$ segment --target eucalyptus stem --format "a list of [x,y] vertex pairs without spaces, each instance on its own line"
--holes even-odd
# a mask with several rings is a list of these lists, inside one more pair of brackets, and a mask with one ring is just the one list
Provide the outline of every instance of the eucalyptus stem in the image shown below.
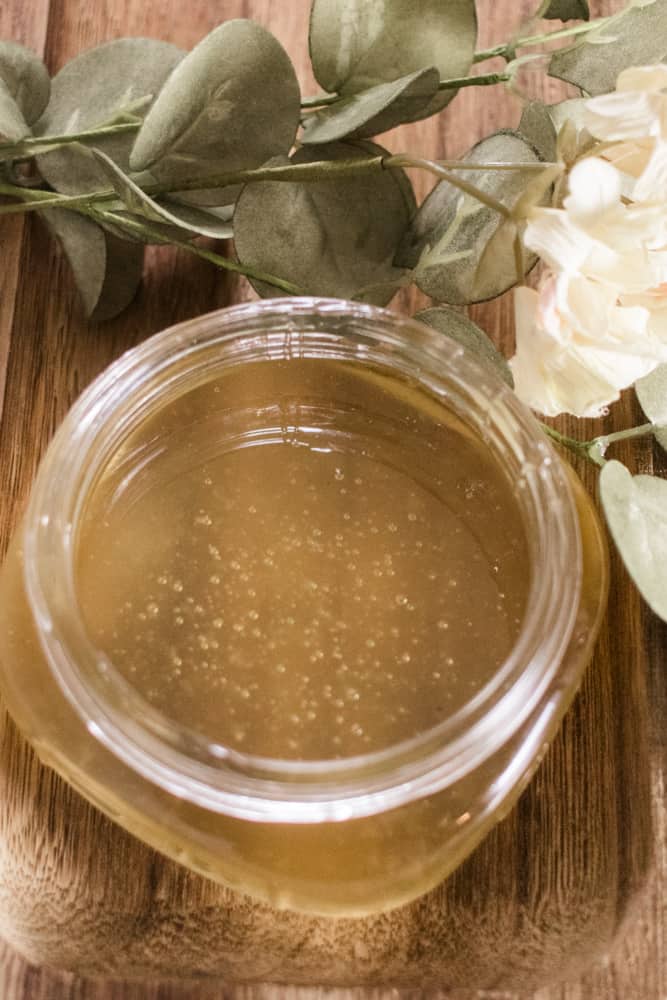
[[[29,188],[0,181],[0,196],[23,198],[27,204],[34,204],[31,210],[43,207],[50,207],[50,204],[67,197],[62,195],[55,195],[53,191],[34,188]],[[11,214],[16,211],[20,212],[24,210],[24,204],[0,205],[0,214]]]
[[318,108],[322,106],[327,106],[335,103],[341,99],[341,95],[337,94],[323,94],[306,97],[301,100],[301,109],[307,109]]
[[386,158],[381,155],[371,157],[360,157],[334,161],[315,161],[311,163],[295,164],[291,163],[279,166],[267,166],[231,172],[200,178],[144,186],[147,193],[157,195],[177,192],[202,190],[260,181],[320,181],[344,176],[359,176],[367,173],[381,170],[385,163]]
[[[149,195],[158,197],[162,195],[219,188],[260,181],[319,181],[346,176],[359,176],[370,172],[382,170],[385,164],[385,157],[375,156],[334,161],[317,161],[310,163],[255,168],[169,182],[144,184],[141,189]],[[80,195],[67,196],[30,188],[26,188],[0,183],[0,194],[21,198],[23,203],[0,206],[0,214],[24,213],[51,207],[76,210],[118,199],[118,194],[112,189],[99,190]]]
[[597,444],[603,452],[612,444],[616,442],[646,436],[653,433],[656,428],[654,424],[650,423],[646,423],[631,428],[602,435],[596,438],[593,443]]
[[[342,176],[358,176],[393,167],[414,167],[427,170],[480,201],[506,218],[510,218],[510,212],[503,204],[464,179],[456,176],[452,171],[485,171],[544,170],[550,164],[532,163],[489,162],[485,164],[460,162],[455,160],[430,160],[403,154],[388,157],[378,156],[331,161],[315,161],[311,163],[261,167],[169,182],[142,184],[142,189],[146,194],[156,197],[182,192],[221,188],[246,183],[262,181],[293,182],[316,182],[336,179]],[[28,188],[0,182],[0,194],[20,200],[0,206],[0,215],[35,212],[45,208],[84,210],[118,199],[118,193],[112,189],[103,189],[78,195],[66,195],[34,188]]]
[[488,86],[500,83],[507,82],[511,79],[511,74],[498,72],[493,73],[477,75],[472,75],[464,77],[441,80],[439,85],[438,90],[460,89],[472,86]]
[[474,172],[499,171],[529,171],[540,172],[560,165],[555,162],[540,161],[536,162],[524,162],[490,161],[486,163],[439,159],[433,162],[446,169]]
[[505,219],[511,219],[511,212],[502,202],[441,166],[438,162],[419,157],[413,157],[408,154],[399,154],[384,158],[384,166],[388,168],[395,167],[412,167],[426,170],[477,200],[499,214]]
[[601,435],[586,441],[582,441],[570,437],[541,422],[541,427],[545,433],[559,444],[565,447],[572,452],[600,467],[606,463],[605,454],[610,445],[617,442],[646,436],[655,432],[656,428],[652,423],[647,423],[623,430]]
[[516,50],[522,48],[532,47],[564,38],[574,37],[588,32],[610,21],[616,15],[610,15],[572,26],[529,36],[521,37],[513,41],[500,44],[488,49],[476,52],[473,58],[473,63],[478,63],[494,57],[502,57],[509,61],[515,58]]
[[513,250],[516,274],[517,278],[517,284],[522,284],[526,275],[526,265],[522,237],[517,227],[513,241]]
[[[439,90],[459,89],[474,86],[489,86],[508,81],[511,77],[506,73],[495,72],[487,74],[471,75],[455,78],[441,80],[438,87]],[[301,109],[314,109],[334,105],[338,102],[345,99],[345,95],[335,94],[323,94],[302,98]]]
[[137,132],[140,126],[141,122],[130,122],[104,126],[82,132],[39,137],[27,137],[16,143],[0,143],[0,159],[8,158],[6,154],[10,154],[10,159],[22,159],[58,147],[80,142],[88,142],[114,135]]
[[118,218],[113,212],[96,212],[92,210],[82,213],[102,222],[106,220],[134,235],[151,239],[157,243],[180,248],[223,269],[237,273],[272,286],[291,295],[304,295],[303,290],[291,282],[222,256],[199,245],[185,240],[166,238],[160,230],[143,221],[139,222],[127,217]]
[[540,425],[545,434],[560,445],[566,448],[575,454],[590,461],[594,461],[589,452],[589,447],[594,442],[588,441],[581,441],[563,434],[547,424],[540,422]]

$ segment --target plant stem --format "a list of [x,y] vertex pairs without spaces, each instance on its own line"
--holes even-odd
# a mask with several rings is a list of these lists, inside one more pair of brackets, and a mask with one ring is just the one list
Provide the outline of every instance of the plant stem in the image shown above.
[[386,157],[381,156],[372,156],[333,161],[316,161],[311,163],[297,164],[290,163],[283,166],[271,166],[242,170],[188,180],[146,186],[145,190],[149,193],[156,195],[185,191],[195,191],[261,181],[320,181],[345,176],[358,176],[383,169]]
[[516,273],[517,277],[517,284],[522,284],[526,274],[526,267],[524,250],[520,232],[517,227],[513,241],[513,249]]
[[510,74],[499,72],[480,75],[473,75],[464,77],[441,80],[438,89],[441,90],[460,89],[472,86],[487,86],[509,81],[512,78]]
[[425,170],[446,181],[458,189],[471,196],[499,214],[506,219],[511,219],[511,212],[503,203],[441,166],[438,162],[418,157],[413,157],[408,154],[397,154],[384,159],[384,166],[388,168],[395,167],[414,167]]
[[[491,162],[486,164],[470,163],[449,160],[435,161],[400,154],[388,157],[377,156],[334,161],[317,161],[306,164],[291,164],[263,167],[171,182],[146,184],[141,188],[149,195],[157,197],[178,192],[222,188],[243,183],[263,181],[298,182],[333,180],[343,176],[359,176],[384,169],[407,166],[425,169],[479,200],[505,217],[509,217],[510,211],[501,203],[465,180],[455,175],[450,171],[485,171],[544,170],[550,164],[540,163],[513,163]],[[103,189],[79,195],[65,195],[33,188],[26,188],[0,182],[0,195],[17,198],[18,202],[0,206],[0,215],[31,212],[46,208],[59,208],[71,210],[83,210],[118,199],[117,193],[111,189]]]
[[514,49],[511,42],[501,43],[491,48],[485,50],[481,50],[475,53],[473,57],[473,65],[496,57],[503,57],[509,62],[514,55]]
[[8,158],[4,155],[9,153],[11,159],[20,159],[61,146],[79,142],[86,142],[100,139],[108,136],[136,132],[140,126],[140,122],[121,123],[75,133],[40,137],[28,137],[17,143],[6,143],[0,144],[0,159]]
[[499,56],[509,61],[514,58],[517,49],[536,46],[563,38],[574,37],[588,32],[603,25],[617,15],[610,15],[572,26],[530,36],[522,37],[475,53],[473,62],[477,63]]
[[446,169],[475,172],[494,171],[531,171],[540,172],[546,169],[559,166],[557,163],[541,161],[539,162],[511,162],[491,161],[484,163],[469,162],[463,161],[439,159],[433,162]]
[[195,255],[223,269],[241,274],[247,277],[263,282],[289,294],[296,295],[302,295],[304,291],[291,282],[224,257],[197,244],[182,240],[166,238],[162,232],[149,224],[135,221],[126,217],[119,218],[112,212],[106,212],[84,211],[83,213],[96,220],[102,221],[106,220],[140,237],[147,237],[157,243],[177,247]]
[[[0,196],[15,197],[23,199],[28,205],[35,203],[30,210],[48,206],[67,197],[62,195],[56,195],[51,191],[34,188],[28,188],[0,181]],[[0,205],[0,214],[10,214],[15,211],[20,212],[24,210],[24,205],[19,204]]]
[[[260,181],[319,181],[337,178],[341,176],[357,176],[384,169],[385,158],[380,156],[333,161],[318,161],[307,164],[290,164],[235,171],[205,177],[186,179],[176,182],[144,184],[141,188],[148,194],[156,197],[178,192],[204,190]],[[68,196],[0,183],[0,194],[21,198],[24,203],[0,206],[0,214],[25,213],[48,207],[56,207],[75,210],[118,199],[117,193],[111,189],[95,191],[80,195]]]
[[[510,78],[509,74],[496,72],[487,74],[473,75],[457,78],[445,79],[440,81],[438,89],[442,90],[459,89],[474,86],[487,86],[507,82]],[[333,105],[346,98],[341,94],[323,94],[302,98],[301,109],[315,109],[321,107]]]
[[603,453],[612,444],[619,441],[641,437],[653,433],[656,428],[651,422],[631,428],[599,436],[591,443],[599,446]]
[[594,461],[589,454],[588,448],[593,442],[580,441],[563,434],[547,424],[540,422],[540,425],[545,434],[557,443],[583,458]]
[[657,428],[651,423],[647,423],[623,430],[602,435],[586,441],[582,441],[567,436],[542,422],[541,427],[545,433],[559,444],[581,457],[600,467],[606,463],[605,454],[608,447],[615,442],[642,437],[654,432]]
[[301,109],[307,109],[316,108],[333,104],[340,100],[341,98],[339,94],[321,94],[303,98],[301,102]]

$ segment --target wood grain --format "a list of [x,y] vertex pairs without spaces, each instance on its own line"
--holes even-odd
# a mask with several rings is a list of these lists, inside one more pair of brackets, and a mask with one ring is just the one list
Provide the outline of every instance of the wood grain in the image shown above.
[[[379,981],[409,990],[427,986],[454,1000],[472,1000],[470,982],[483,982],[506,1000],[661,1000],[667,996],[665,923],[667,856],[665,789],[667,698],[666,628],[645,610],[616,559],[607,623],[581,693],[536,778],[512,814],[441,890],[408,908],[370,922],[375,934],[360,926],[311,928],[291,966],[292,982],[365,983],[367,988],[325,992],[328,999],[383,1000],[390,993],[371,987]],[[116,943],[116,975],[121,976],[131,955],[158,957],[174,914],[184,909],[219,923],[225,894],[122,834],[39,763],[7,719],[0,732],[0,879],[13,870],[12,898],[14,925],[5,919],[6,932],[25,952],[31,952],[29,906],[20,882],[40,884],[44,914],[52,919],[51,952],[42,939],[42,957],[73,956],[88,933],[88,967],[112,968]],[[27,495],[37,463],[55,427],[83,387],[119,353],[165,325],[249,296],[247,287],[180,253],[151,252],[140,295],[123,317],[99,327],[85,323],[67,269],[38,221],[5,220],[0,228],[0,542],[4,548]],[[5,0],[0,7],[0,36],[21,41],[44,53],[52,71],[85,47],[121,35],[152,35],[188,47],[222,19],[249,15],[273,30],[291,54],[307,92],[316,90],[307,65],[307,0],[145,0],[109,0],[105,5],[79,0]],[[223,984],[220,979],[191,985],[162,983],[141,984],[76,977],[29,965],[7,946],[0,946],[0,996],[5,1000],[199,1000],[211,996],[253,1000],[324,1000],[325,989]],[[394,150],[411,149],[426,155],[455,156],[491,129],[516,122],[521,103],[502,91],[463,91],[443,116],[400,130],[386,141]],[[245,979],[269,978],[289,920],[264,921],[260,935],[256,917],[245,926]],[[479,0],[485,45],[506,37],[535,4],[500,0]],[[507,299],[474,309],[477,320],[505,346],[511,343],[510,303]],[[640,471],[666,471],[664,458],[647,445],[618,452]],[[605,429],[627,425],[636,414],[629,398],[613,409]],[[136,920],[124,940],[113,942],[129,901]],[[458,974],[449,984],[437,978],[444,948]],[[423,299],[413,291],[401,296],[395,307],[412,311]],[[186,944],[188,929],[182,927],[171,954]],[[430,184],[421,174],[414,179],[420,197]],[[593,13],[605,13],[619,4],[599,3]],[[558,99],[556,84],[549,83],[549,100]]]

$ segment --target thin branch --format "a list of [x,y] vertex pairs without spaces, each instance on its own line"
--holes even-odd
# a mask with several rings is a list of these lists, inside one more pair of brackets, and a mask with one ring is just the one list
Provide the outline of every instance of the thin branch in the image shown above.
[[342,98],[338,94],[322,94],[303,98],[301,101],[301,108],[306,109],[317,108],[323,106],[327,106],[335,103]]
[[541,427],[545,433],[559,444],[581,457],[600,467],[606,463],[605,455],[609,446],[615,442],[642,437],[654,433],[657,428],[651,423],[647,423],[623,430],[602,435],[586,441],[581,441],[570,437],[541,422]]
[[441,166],[438,162],[418,157],[413,157],[408,154],[399,154],[385,158],[384,163],[385,168],[398,167],[413,167],[426,170],[460,190],[469,195],[507,219],[511,219],[511,212],[504,204],[485,192]]
[[511,79],[511,75],[507,73],[489,73],[491,74],[473,75],[464,77],[441,80],[438,89],[441,90],[460,89],[472,86],[488,86],[500,83],[507,82]]
[[[163,183],[153,183],[141,185],[144,192],[155,197],[182,192],[222,188],[250,182],[267,181],[285,182],[333,180],[341,176],[358,176],[383,169],[385,159],[381,156],[332,161],[317,161],[310,163],[263,167]],[[109,188],[80,195],[67,196],[30,188],[24,188],[0,183],[0,194],[22,199],[22,203],[0,206],[0,214],[25,213],[48,207],[78,210],[118,199],[118,194]]]
[[[487,86],[505,82],[510,79],[510,75],[505,73],[489,73],[441,80],[438,89],[443,90],[459,89],[474,86]],[[316,109],[320,107],[331,106],[344,99],[345,95],[335,94],[322,94],[303,98],[301,104],[301,109]]]
[[530,36],[521,37],[513,41],[497,45],[491,48],[477,52],[472,59],[475,64],[495,57],[502,57],[509,61],[515,58],[516,49],[536,46],[564,38],[575,37],[588,32],[603,25],[616,15],[610,15],[572,26]]
[[166,237],[161,231],[146,223],[133,220],[127,217],[118,218],[113,212],[97,211],[82,213],[100,221],[106,221],[137,236],[146,237],[157,243],[180,248],[223,269],[237,273],[272,286],[291,295],[304,295],[303,290],[289,281],[245,265],[215,253],[195,243]]
[[21,159],[65,145],[81,142],[85,143],[114,135],[137,132],[140,126],[141,122],[133,122],[129,123],[121,123],[76,133],[39,137],[27,137],[16,143],[0,143],[0,159]]

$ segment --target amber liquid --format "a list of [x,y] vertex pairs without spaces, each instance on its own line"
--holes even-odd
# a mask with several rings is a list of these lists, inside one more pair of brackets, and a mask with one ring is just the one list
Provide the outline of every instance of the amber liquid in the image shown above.
[[258,755],[305,760],[343,757],[378,750],[418,734],[449,717],[481,689],[510,652],[520,628],[531,574],[514,486],[481,441],[419,385],[348,363],[308,359],[253,363],[173,399],[161,413],[144,422],[120,448],[90,496],[78,540],[77,586],[83,615],[95,645],[152,706],[214,742]]
[[[81,669],[98,671],[105,656],[140,696],[172,720],[212,740],[248,752],[296,759],[341,758],[386,747],[446,719],[483,687],[509,652],[520,628],[531,572],[519,509],[521,478],[513,483],[482,440],[416,381],[350,362],[276,359],[237,366],[186,392],[175,383],[161,410],[119,434],[102,473],[89,485],[75,536],[76,580],[80,609],[100,655],[81,662]],[[473,766],[423,795],[363,811],[295,820],[277,796],[257,815],[217,810],[162,786],[123,761],[120,744],[106,746],[57,684],[25,587],[21,531],[17,532],[0,577],[0,595],[7,625],[0,633],[2,696],[42,759],[123,826],[162,852],[244,895],[230,898],[231,911],[248,917],[247,894],[279,907],[337,916],[360,916],[400,905],[431,889],[457,867],[516,800],[535,768],[574,692],[598,630],[606,595],[607,559],[600,526],[582,487],[574,480],[583,542],[584,568],[578,618],[554,682],[503,744]],[[334,807],[336,782],[328,784]],[[262,910],[273,927],[273,910]]]

